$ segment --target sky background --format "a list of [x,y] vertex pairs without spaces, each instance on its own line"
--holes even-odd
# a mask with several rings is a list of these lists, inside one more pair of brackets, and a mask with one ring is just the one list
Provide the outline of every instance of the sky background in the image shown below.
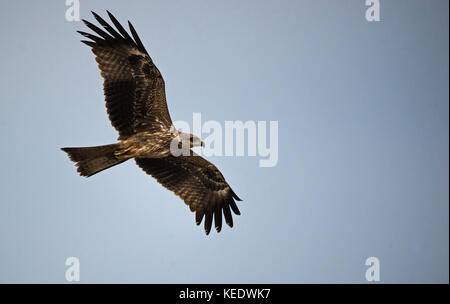
[[209,157],[244,201],[238,204],[242,215],[235,218],[235,227],[206,235],[183,202],[130,161],[87,179],[80,177],[60,147],[101,145],[115,142],[117,135],[106,115],[101,79],[94,56],[75,31],[87,29],[81,22],[67,22],[65,1],[1,1],[0,112],[1,159],[0,184],[0,283],[65,283],[66,257],[79,257],[82,283],[365,283],[365,260],[373,255],[381,261],[381,283],[449,283],[449,4],[448,0],[418,1],[407,0],[381,1],[381,22],[366,22],[364,0],[254,1],[81,1],[81,17],[92,21],[91,9],[104,16],[107,8],[124,24],[129,18],[165,79],[168,105],[173,120],[192,121],[192,112],[201,112],[203,120],[279,121],[279,163],[273,168],[259,168],[259,157]]

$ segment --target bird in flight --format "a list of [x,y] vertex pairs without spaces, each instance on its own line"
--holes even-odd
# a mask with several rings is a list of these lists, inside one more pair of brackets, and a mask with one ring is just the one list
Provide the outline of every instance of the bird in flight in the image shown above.
[[[205,145],[196,135],[181,132],[174,129],[167,107],[163,77],[145,49],[132,24],[128,22],[131,36],[111,13],[107,12],[116,30],[97,14],[92,12],[95,18],[104,30],[83,19],[83,23],[98,35],[77,31],[90,40],[81,40],[92,49],[104,80],[103,85],[107,111],[110,121],[119,134],[118,143],[91,147],[71,147],[61,148],[77,166],[80,175],[87,177],[133,158],[138,166],[155,178],[158,182],[181,198],[195,214],[196,225],[200,225],[204,217],[204,228],[207,236],[212,228],[213,217],[216,230],[220,233],[222,226],[222,213],[228,226],[233,227],[232,213],[241,215],[235,201],[241,201],[226,181],[221,173],[214,165],[191,150],[192,147]],[[174,148],[183,152],[178,156],[173,155]]]

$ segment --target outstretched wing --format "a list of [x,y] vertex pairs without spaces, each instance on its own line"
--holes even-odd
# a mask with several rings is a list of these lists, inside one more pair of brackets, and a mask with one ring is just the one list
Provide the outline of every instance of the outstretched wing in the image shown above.
[[233,228],[233,221],[230,209],[237,215],[241,215],[234,199],[240,201],[239,197],[235,194],[218,169],[212,164],[200,156],[192,152],[193,156],[181,156],[177,157],[171,156],[163,158],[137,158],[136,163],[140,167],[148,174],[154,177],[158,182],[184,200],[187,205],[189,205],[191,211],[196,212],[196,224],[199,226],[205,216],[204,226],[207,235],[210,232],[214,215],[214,222],[216,230],[220,232],[222,225],[222,212],[228,225]]
[[112,124],[120,134],[119,140],[143,130],[151,130],[156,127],[159,131],[162,127],[170,128],[172,123],[167,106],[165,94],[165,84],[162,76],[145,49],[132,24],[128,22],[132,38],[112,14],[108,12],[109,17],[117,29],[117,31],[98,15],[92,12],[97,21],[102,25],[106,32],[86,20],[82,20],[89,28],[95,32],[98,36],[79,31],[78,32],[93,41],[81,41],[91,47],[93,52],[96,56],[96,60],[101,71],[101,75],[104,79],[104,92],[108,114]]

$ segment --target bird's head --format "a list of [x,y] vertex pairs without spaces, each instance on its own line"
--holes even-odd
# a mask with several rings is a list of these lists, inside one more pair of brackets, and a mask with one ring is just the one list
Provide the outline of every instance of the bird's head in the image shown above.
[[198,146],[204,147],[205,145],[203,141],[198,137],[192,134],[180,132],[179,135],[179,139],[178,148],[180,149],[184,147],[188,147],[190,148]]

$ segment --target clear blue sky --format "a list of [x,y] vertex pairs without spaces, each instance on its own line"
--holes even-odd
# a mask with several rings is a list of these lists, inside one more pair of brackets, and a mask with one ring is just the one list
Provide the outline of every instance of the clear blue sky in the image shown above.
[[122,22],[131,20],[165,79],[169,109],[174,120],[192,120],[192,112],[201,112],[203,120],[277,120],[279,124],[279,164],[274,168],[260,168],[256,157],[210,157],[244,201],[239,205],[243,215],[235,218],[235,228],[206,236],[184,203],[130,161],[86,180],[77,175],[73,165],[59,148],[65,146],[85,146],[112,143],[118,136],[107,119],[100,76],[93,55],[75,30],[87,30],[82,23],[65,21],[65,1],[1,1],[0,124],[2,169],[0,175],[0,282],[65,282],[65,259],[73,255],[81,260],[81,282],[109,283],[333,283],[365,283],[366,257],[379,257],[382,283],[449,282],[449,2],[445,0],[421,1],[381,1],[381,22],[366,22],[364,0],[331,1],[81,1],[81,17],[91,20],[90,9],[104,15],[107,8]]

